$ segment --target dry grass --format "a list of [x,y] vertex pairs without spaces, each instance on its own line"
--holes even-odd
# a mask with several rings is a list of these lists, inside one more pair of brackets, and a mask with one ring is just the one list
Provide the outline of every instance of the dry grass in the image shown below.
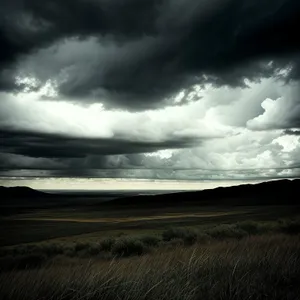
[[172,247],[176,245],[188,245],[209,243],[213,240],[236,239],[240,239],[254,235],[265,235],[282,233],[292,235],[300,234],[300,219],[281,219],[276,221],[266,222],[245,221],[232,224],[217,224],[204,227],[171,227],[159,233],[145,234],[135,234],[127,235],[123,233],[116,235],[96,240],[94,239],[79,239],[71,241],[49,241],[40,243],[26,244],[9,247],[0,248],[0,270],[16,269],[25,265],[29,266],[39,264],[43,261],[58,255],[74,257],[92,257],[96,256],[100,257],[111,258],[117,256],[128,256],[143,255],[157,248],[164,247]]
[[0,273],[0,291],[1,299],[31,300],[40,299],[57,299],[66,300],[81,299],[90,300],[99,299],[103,300],[128,299],[172,299],[185,300],[212,299],[217,300],[238,299],[278,299],[294,300],[299,299],[300,291],[300,241],[299,235],[289,236],[282,234],[274,234],[266,236],[249,236],[240,240],[233,239],[225,240],[214,240],[207,244],[196,244],[190,247],[178,246],[155,248],[152,253],[141,256],[108,260],[96,258],[89,260],[88,259],[57,257],[44,266],[28,270],[17,270]]
[[[299,206],[276,206],[226,207],[195,207],[191,206],[183,207],[167,207],[159,209],[140,209],[107,210],[95,209],[87,206],[77,210],[65,209],[54,209],[34,210],[25,213],[12,215],[0,218],[0,246],[11,246],[23,243],[33,243],[51,240],[61,241],[65,243],[69,241],[85,239],[91,241],[92,239],[96,242],[102,238],[114,235],[121,231],[127,234],[135,234],[155,232],[159,233],[164,230],[167,226],[180,227],[184,226],[199,227],[223,223],[231,223],[238,222],[242,220],[267,221],[271,221],[280,218],[293,218],[299,216]],[[57,219],[64,219],[64,221],[57,221]],[[41,222],[36,219],[43,219]],[[101,218],[102,222],[98,222]]]

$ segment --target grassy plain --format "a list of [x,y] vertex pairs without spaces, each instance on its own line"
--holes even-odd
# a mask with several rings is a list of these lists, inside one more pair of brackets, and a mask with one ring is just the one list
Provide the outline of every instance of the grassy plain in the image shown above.
[[14,214],[0,218],[1,233],[0,240],[0,246],[6,246],[24,243],[28,243],[44,241],[51,239],[75,240],[92,238],[96,239],[111,235],[140,233],[159,232],[170,226],[176,227],[181,226],[192,226],[199,227],[211,224],[233,223],[243,220],[253,220],[260,221],[275,220],[281,218],[289,218],[299,215],[300,208],[293,206],[223,206],[204,207],[200,206],[182,207],[168,207],[157,209],[116,209],[112,210],[107,208],[103,209],[100,208],[96,210],[92,207],[88,206],[81,206],[74,208],[70,207],[64,208],[34,209],[30,209],[18,214]]
[[113,208],[82,204],[74,206],[27,208],[15,213],[3,214],[0,219],[1,232],[0,241],[0,299],[59,299],[63,300],[130,299],[176,299],[180,300],[217,299],[286,299],[291,300],[300,299],[300,221],[299,206],[292,205],[240,206],[184,206],[153,208]]

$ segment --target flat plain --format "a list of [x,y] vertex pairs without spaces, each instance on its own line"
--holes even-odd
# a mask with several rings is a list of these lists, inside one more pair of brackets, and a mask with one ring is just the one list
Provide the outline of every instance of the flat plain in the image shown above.
[[162,195],[156,205],[147,200],[156,198],[142,198],[141,205],[131,204],[131,198],[103,205],[101,197],[81,197],[77,198],[72,196],[51,198],[47,197],[8,199],[2,203],[0,247],[0,299],[62,299],[67,300],[84,299],[88,300],[105,299],[181,299],[185,300],[210,299],[286,299],[290,300],[299,299],[300,289],[300,207],[295,201],[285,204],[286,201],[257,205],[257,201],[249,202],[240,197],[237,206],[236,201],[219,199],[215,201],[180,203],[161,203]]

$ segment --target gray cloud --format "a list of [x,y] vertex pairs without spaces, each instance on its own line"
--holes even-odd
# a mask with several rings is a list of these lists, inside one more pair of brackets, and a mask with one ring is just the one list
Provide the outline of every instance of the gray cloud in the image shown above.
[[284,134],[291,135],[300,135],[300,130],[292,130],[288,129],[284,131]]
[[5,143],[0,156],[0,176],[12,176],[20,170],[25,171],[18,173],[34,176],[75,177],[141,178],[158,179],[182,179],[186,180],[199,179],[248,179],[288,177],[300,177],[300,171],[300,144],[296,136],[289,136],[293,139],[287,139],[279,132],[267,135],[262,132],[243,131],[241,134],[229,137],[225,140],[209,141],[195,148],[177,149],[184,146],[176,144],[177,150],[171,152],[165,157],[160,153],[150,155],[143,153],[165,147],[172,148],[172,143],[164,145],[151,145],[144,143],[139,144],[117,141],[118,146],[121,150],[114,149],[113,142],[110,149],[107,145],[102,149],[100,145],[104,140],[77,139],[48,135],[41,135],[29,133],[18,134],[10,132],[5,133],[11,137],[5,139]]
[[133,141],[118,139],[104,139],[78,138],[42,133],[26,132],[6,130],[0,132],[1,141],[0,162],[0,169],[4,172],[15,169],[40,170],[51,170],[50,175],[63,175],[82,176],[96,174],[98,169],[115,169],[115,175],[123,169],[126,170],[136,168],[146,169],[148,164],[149,168],[157,167],[162,161],[157,159],[155,164],[153,164],[154,158],[145,161],[145,157],[139,153],[153,152],[163,149],[176,149],[180,148],[191,147],[195,145],[195,140],[190,138],[175,139],[158,142]]
[[83,158],[89,155],[110,155],[138,153],[152,152],[163,149],[175,149],[195,146],[195,140],[190,138],[179,138],[172,140],[172,139],[159,142],[134,141],[118,139],[90,138],[82,138],[43,133],[3,130],[0,132],[1,136],[1,153],[7,153],[18,154],[33,157],[56,158]]
[[[95,0],[91,1],[58,1],[16,0],[1,4],[2,17],[0,27],[0,40],[3,47],[0,63],[5,71],[13,69],[31,74],[42,80],[57,79],[59,92],[78,101],[99,101],[104,99],[107,105],[137,109],[158,106],[162,100],[182,88],[188,88],[191,84],[211,82],[218,85],[245,86],[244,79],[256,80],[276,74],[276,70],[291,65],[291,78],[298,78],[299,60],[299,41],[294,33],[300,26],[300,3],[296,0],[243,1],[233,0],[195,1],[132,0],[118,1]],[[81,50],[68,51],[68,43],[74,43],[70,38],[76,39]],[[11,88],[12,84],[2,73],[2,88]],[[35,62],[36,55],[45,62],[41,65]],[[69,56],[67,61],[60,62],[60,56]],[[86,56],[89,47],[93,55]]]
[[264,110],[264,112],[255,118],[247,122],[248,127],[255,130],[287,129],[293,129],[300,128],[300,86],[299,81],[288,86],[283,90],[282,94],[274,98],[267,98],[260,104]]

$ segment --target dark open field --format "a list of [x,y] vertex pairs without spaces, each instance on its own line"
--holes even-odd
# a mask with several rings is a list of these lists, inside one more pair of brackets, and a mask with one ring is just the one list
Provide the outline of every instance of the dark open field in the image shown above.
[[299,207],[291,206],[269,206],[221,207],[203,207],[199,206],[185,207],[165,208],[158,210],[152,209],[143,209],[139,210],[123,209],[112,211],[107,209],[96,211],[88,207],[83,207],[74,208],[38,209],[19,214],[2,217],[0,221],[1,229],[0,245],[3,246],[44,241],[51,239],[78,240],[83,239],[98,239],[107,236],[116,235],[122,232],[126,234],[149,232],[159,232],[170,226],[176,227],[181,226],[190,226],[199,227],[213,224],[232,223],[247,220],[255,220],[259,221],[276,220],[282,218],[290,218],[298,216],[299,212]]
[[130,205],[131,197],[104,206],[98,197],[82,197],[42,198],[37,194],[37,198],[8,199],[2,203],[0,247],[0,299],[7,299],[138,299],[299,299],[300,288],[300,207],[296,202],[294,197],[292,203],[283,199],[281,204],[275,196],[274,205],[269,200],[263,205],[257,205],[256,199],[251,206],[248,193],[244,199],[241,195],[237,206],[236,199],[208,201],[177,201],[176,205],[159,201],[158,205],[153,205],[147,200],[163,198],[146,198],[148,203]]

